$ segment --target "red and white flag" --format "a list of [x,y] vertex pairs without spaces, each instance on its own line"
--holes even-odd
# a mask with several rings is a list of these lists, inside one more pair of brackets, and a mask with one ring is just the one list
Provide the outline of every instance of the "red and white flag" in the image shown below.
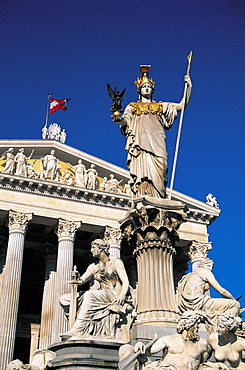
[[50,97],[50,114],[54,113],[55,111],[59,109],[66,110],[67,110],[66,103],[71,99],[67,99],[61,100],[55,99]]

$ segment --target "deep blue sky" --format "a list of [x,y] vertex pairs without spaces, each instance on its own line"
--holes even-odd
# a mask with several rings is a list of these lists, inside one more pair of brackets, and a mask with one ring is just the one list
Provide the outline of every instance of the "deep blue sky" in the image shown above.
[[[129,102],[137,100],[137,94],[133,82],[139,74],[139,64],[152,64],[151,76],[156,82],[154,100],[179,101],[182,97],[188,52],[193,49],[194,59],[191,69],[193,84],[193,93],[189,107],[185,113],[174,189],[203,201],[210,191],[217,197],[223,213],[209,229],[213,250],[209,255],[215,262],[214,272],[219,282],[236,296],[244,294],[241,302],[245,307],[244,271],[244,156],[244,102],[245,2],[241,0],[147,0],[2,0],[0,14],[0,37],[1,41],[0,74],[1,139],[39,139],[45,120],[47,93],[58,99],[71,98],[67,112],[58,111],[50,117],[50,122],[58,122],[67,132],[67,144],[123,167],[125,167],[124,137],[120,135],[117,125],[110,120],[110,100],[107,95],[106,84],[117,85],[121,90],[126,87],[124,106]],[[170,169],[172,163],[178,123],[178,119],[172,131],[167,133]]]

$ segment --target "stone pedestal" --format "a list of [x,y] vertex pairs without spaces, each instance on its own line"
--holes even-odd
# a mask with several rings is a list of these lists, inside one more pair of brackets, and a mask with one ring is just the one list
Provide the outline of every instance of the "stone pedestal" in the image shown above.
[[177,304],[175,296],[173,270],[173,258],[175,254],[175,242],[178,238],[177,229],[185,219],[186,205],[180,202],[150,197],[143,197],[134,200],[134,206],[128,213],[122,223],[121,227],[124,234],[134,251],[133,252],[136,258],[138,278],[137,289],[137,319],[135,325],[142,324],[147,324],[158,325],[159,321],[167,323],[175,323],[178,318],[178,313]]
[[73,341],[59,342],[50,346],[49,349],[56,353],[55,359],[51,360],[52,365],[52,369],[63,370],[97,370],[101,369],[108,370],[117,369],[118,365],[118,349],[122,343],[112,342],[108,342],[92,340],[79,340]]

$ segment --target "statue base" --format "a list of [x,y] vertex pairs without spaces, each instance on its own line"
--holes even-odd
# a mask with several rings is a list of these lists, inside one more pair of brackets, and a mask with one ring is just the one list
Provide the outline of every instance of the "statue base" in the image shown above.
[[51,345],[49,349],[56,353],[55,359],[51,360],[52,366],[53,369],[66,370],[96,370],[101,369],[108,370],[117,369],[118,365],[118,349],[124,343],[115,342],[111,342],[92,340],[72,340],[70,341],[62,342],[58,342]]

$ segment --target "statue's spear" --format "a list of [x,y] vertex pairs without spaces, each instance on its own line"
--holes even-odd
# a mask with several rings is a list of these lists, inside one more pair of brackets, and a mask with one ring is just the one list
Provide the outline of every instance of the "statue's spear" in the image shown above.
[[[174,158],[172,170],[170,185],[169,190],[169,194],[168,198],[171,199],[174,181],[176,167],[178,154],[180,139],[181,132],[182,126],[183,118],[185,107],[185,105],[187,90],[188,85],[187,82],[185,82],[183,98],[183,106],[181,110],[180,118],[177,136],[176,143]],[[187,55],[188,64],[187,69],[187,73],[185,74],[189,75],[190,71],[191,64],[193,59],[193,54],[191,50],[188,56]]]

